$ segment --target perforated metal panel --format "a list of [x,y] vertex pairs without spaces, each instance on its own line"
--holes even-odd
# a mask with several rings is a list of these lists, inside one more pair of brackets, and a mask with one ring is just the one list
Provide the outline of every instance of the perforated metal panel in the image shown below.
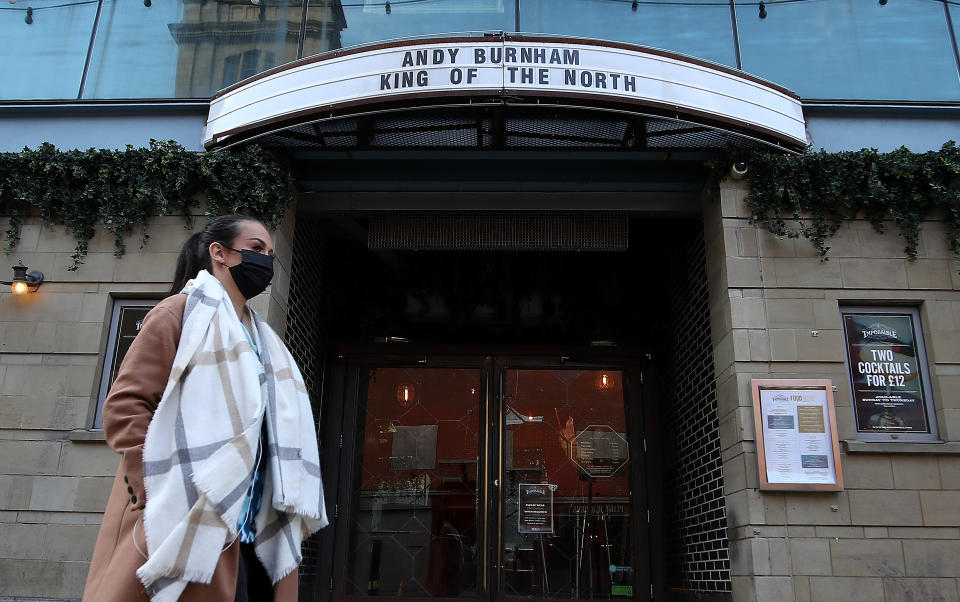
[[408,148],[465,150],[502,149],[605,150],[618,151],[718,149],[731,144],[750,148],[766,146],[751,136],[664,116],[552,106],[477,106],[416,108],[358,116],[331,118],[287,126],[256,138],[256,142],[264,147],[303,150],[395,150]]
[[[317,229],[311,220],[298,217],[295,227],[290,272],[290,288],[285,340],[301,371],[312,403],[315,423],[319,425],[323,374],[322,353],[324,336],[322,322],[319,318],[319,304],[321,297],[323,250],[323,240],[317,233]],[[299,573],[301,589],[309,592],[315,584],[318,567],[318,548],[323,531],[303,541],[302,548],[303,558]],[[321,441],[321,459],[323,456],[323,441]]]
[[542,251],[550,250],[591,251],[625,251],[628,246],[628,220],[626,214],[607,212],[588,213],[520,213],[498,214],[403,214],[375,215],[370,218],[368,234],[368,247],[374,249],[421,250],[521,250]]

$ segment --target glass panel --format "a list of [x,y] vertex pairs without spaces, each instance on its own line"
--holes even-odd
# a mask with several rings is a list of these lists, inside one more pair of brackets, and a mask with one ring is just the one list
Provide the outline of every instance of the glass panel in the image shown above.
[[204,98],[227,86],[277,65],[296,59],[302,7],[300,0],[261,0],[257,5],[245,0],[220,1],[188,0],[153,2],[149,9],[140,2],[105,0],[85,92],[88,98]]
[[477,550],[477,479],[480,378],[480,370],[452,369],[380,368],[369,371],[365,400],[361,400],[357,470],[353,494],[353,507],[347,565],[347,594],[379,596],[474,596],[476,592]]
[[598,2],[594,0],[577,0],[562,2],[554,0],[521,0],[520,31],[526,32],[577,36],[617,41],[659,48],[690,55],[730,66],[736,66],[730,7],[712,0],[694,0],[681,4],[639,4],[634,11],[630,2]]
[[505,375],[503,461],[504,468],[503,557],[503,585],[506,595],[584,599],[633,598],[634,577],[634,535],[631,528],[631,496],[627,417],[620,371],[530,370],[507,370]]
[[[514,0],[398,0],[391,2],[380,0],[357,0],[347,3],[336,0],[309,0],[308,22],[304,48],[304,57],[324,51],[382,40],[421,35],[476,31],[513,31],[515,26]],[[388,14],[385,5],[391,7]]]
[[26,24],[28,7],[19,4],[15,6],[6,5],[0,12],[0,30],[3,42],[0,46],[0,96],[5,99],[77,99],[96,13],[97,1],[65,6],[63,0],[30,0],[32,24]]
[[835,99],[960,100],[960,83],[943,7],[939,4],[922,0],[900,0],[883,5],[862,0],[836,0],[830,2],[766,3],[767,19],[759,19],[757,8],[738,6],[738,23],[743,69],[792,89],[804,98]]

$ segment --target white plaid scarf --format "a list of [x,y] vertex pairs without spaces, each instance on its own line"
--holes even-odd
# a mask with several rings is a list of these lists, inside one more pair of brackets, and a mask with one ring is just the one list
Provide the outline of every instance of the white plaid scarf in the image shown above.
[[143,451],[146,504],[143,517],[149,559],[136,572],[154,602],[176,601],[189,582],[210,583],[223,548],[236,537],[239,514],[253,470],[262,424],[266,420],[264,503],[256,517],[255,550],[274,584],[299,566],[301,541],[327,524],[316,437],[309,400],[300,371],[280,338],[252,311],[252,333],[260,352],[259,361],[247,339],[232,303],[220,282],[204,270],[181,291],[189,296],[184,311],[180,341],[166,388],[148,429]]

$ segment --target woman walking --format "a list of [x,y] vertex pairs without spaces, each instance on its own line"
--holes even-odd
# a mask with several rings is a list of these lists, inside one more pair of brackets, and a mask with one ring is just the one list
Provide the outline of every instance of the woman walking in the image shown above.
[[216,218],[186,242],[180,254],[172,294],[150,311],[126,356],[102,409],[107,444],[123,455],[94,551],[83,598],[85,602],[174,601],[231,602],[235,601],[296,600],[301,541],[327,524],[316,439],[309,400],[300,372],[283,342],[246,303],[267,288],[273,275],[272,239],[263,224],[250,216],[233,215]]

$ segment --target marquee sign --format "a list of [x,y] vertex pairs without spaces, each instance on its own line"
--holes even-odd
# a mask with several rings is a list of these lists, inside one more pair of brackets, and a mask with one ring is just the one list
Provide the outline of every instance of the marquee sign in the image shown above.
[[219,93],[211,102],[204,138],[207,148],[229,143],[231,137],[249,130],[351,106],[428,97],[529,96],[590,100],[652,107],[686,117],[693,116],[754,131],[798,147],[807,144],[800,100],[787,92],[742,73],[676,55],[631,46],[582,41],[571,42],[511,37],[504,39],[498,37],[415,40],[317,57],[269,71]]

